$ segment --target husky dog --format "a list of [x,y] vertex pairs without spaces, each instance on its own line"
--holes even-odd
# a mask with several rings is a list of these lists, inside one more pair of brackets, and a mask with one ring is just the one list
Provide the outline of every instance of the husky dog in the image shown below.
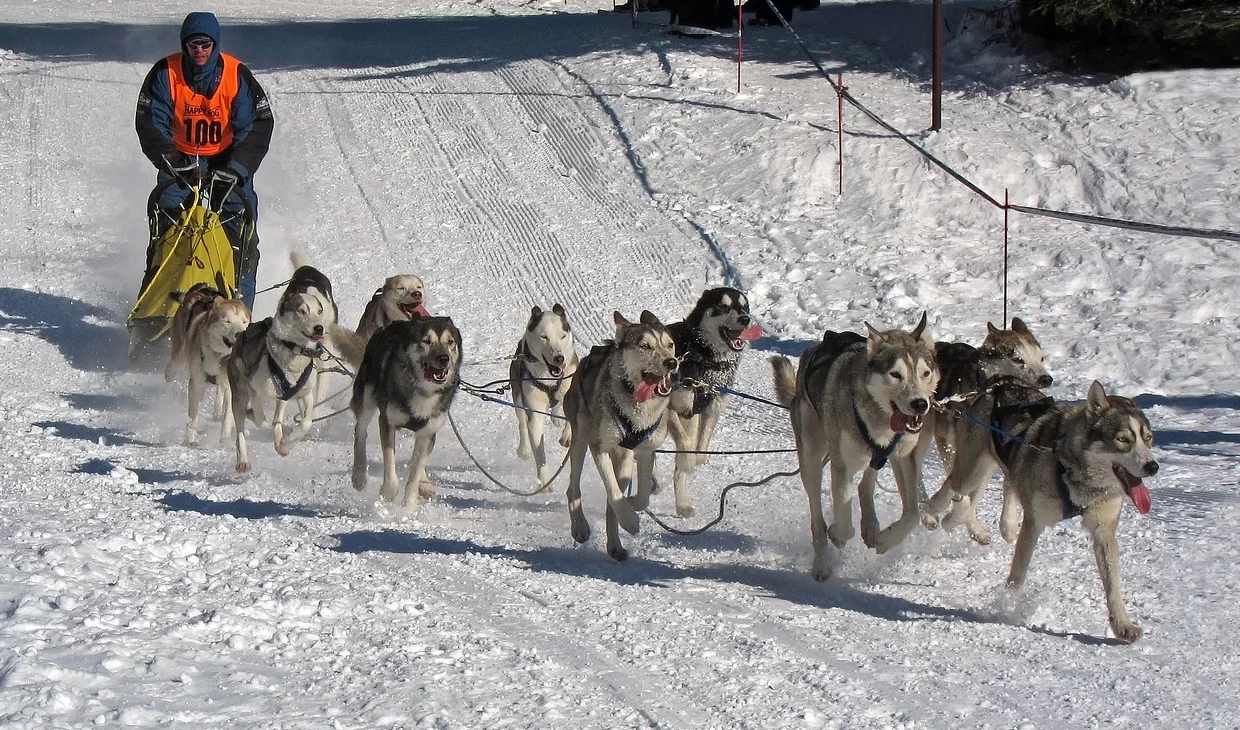
[[[935,353],[941,376],[934,398],[941,405],[929,414],[932,427],[924,429],[918,443],[918,460],[923,459],[932,439],[936,443],[941,463],[946,467],[952,463],[951,453],[955,430],[963,408],[963,402],[1002,377],[1015,379],[1037,388],[1047,388],[1054,382],[1046,369],[1041,345],[1020,318],[1012,318],[1011,329],[1000,329],[987,322],[988,333],[980,348],[964,343],[936,343]],[[963,522],[972,538],[981,545],[990,544],[990,533],[976,519],[975,508],[987,479],[982,482],[978,493],[955,503],[951,514],[942,520],[948,530]],[[941,516],[926,509],[922,516],[923,524],[932,529],[939,525]]]
[[[1130,399],[1107,394],[1097,380],[1090,385],[1085,404],[1062,405],[1026,384],[1009,378],[969,401],[957,430],[957,443],[953,463],[941,493],[968,496],[1000,466],[1004,475],[1004,499],[1000,530],[1005,541],[1017,541],[1007,584],[1017,589],[1023,585],[1038,537],[1044,529],[1064,519],[1082,516],[1084,529],[1090,534],[1109,612],[1110,625],[1116,637],[1129,643],[1141,637],[1141,629],[1129,620],[1121,595],[1116,528],[1125,496],[1142,515],[1150,510],[1152,498],[1141,477],[1156,475],[1159,467],[1152,454],[1153,433],[1145,415]],[[942,510],[947,499],[936,494],[937,507]],[[1017,506],[1024,515],[1018,523]]]
[[[336,310],[328,279],[296,253],[291,258],[297,269],[279,301],[275,315],[250,325],[235,341],[227,366],[227,374],[232,393],[232,410],[225,417],[221,438],[226,441],[236,429],[237,471],[246,473],[251,469],[245,435],[245,417],[251,409],[256,426],[264,427],[267,401],[274,401],[273,427],[275,448],[280,455],[287,456],[294,444],[306,435],[312,425],[319,376],[318,365],[325,355],[323,344],[326,335],[336,323]],[[288,402],[295,399],[300,407],[301,421],[285,436],[283,420]]]
[[733,385],[741,354],[749,343],[762,335],[761,327],[752,322],[747,297],[737,289],[721,287],[705,291],[685,320],[667,325],[676,345],[676,353],[680,363],[680,385],[673,391],[669,416],[669,429],[677,449],[673,482],[677,514],[682,517],[692,516],[693,510],[688,493],[688,480],[694,469],[705,461],[715,427],[729,400],[719,389]]
[[381,288],[376,291],[367,304],[355,332],[364,342],[368,342],[376,331],[392,322],[409,320],[419,316],[425,317],[430,315],[424,307],[424,287],[422,279],[415,275],[407,274],[388,277]]
[[405,428],[414,433],[415,442],[404,491],[403,508],[410,517],[417,512],[419,495],[428,498],[434,496],[425,470],[437,436],[456,393],[462,356],[462,342],[459,330],[449,317],[420,317],[413,320],[396,321],[379,330],[368,343],[354,382],[350,408],[355,418],[353,463],[351,477],[355,490],[364,491],[367,477],[366,439],[369,425],[377,413],[384,471],[380,495],[384,500],[395,501],[398,492],[395,456],[396,429]]
[[217,386],[213,417],[222,419],[231,405],[231,391],[227,375],[226,363],[236,339],[250,324],[252,314],[241,300],[228,298],[218,291],[204,284],[196,284],[188,292],[172,294],[181,304],[172,322],[172,348],[170,361],[165,370],[165,380],[171,382],[182,367],[188,367],[188,416],[185,439],[187,444],[194,445],[198,443],[198,412],[202,394],[208,382]]
[[[564,308],[557,302],[548,313],[537,306],[533,307],[523,335],[509,368],[509,382],[513,395],[519,435],[518,456],[523,459],[535,458],[537,476],[543,492],[550,489],[551,474],[547,466],[544,443],[545,412],[563,417],[563,400],[579,364],[573,336]],[[568,446],[572,435],[571,428],[566,419],[559,439],[562,446]]]
[[[607,553],[616,560],[623,561],[629,556],[620,541],[618,526],[633,535],[640,529],[637,512],[647,507],[652,486],[655,450],[663,443],[667,433],[666,413],[678,368],[673,337],[650,311],[642,311],[638,324],[630,322],[617,311],[612,315],[616,326],[615,339],[593,348],[580,364],[565,398],[564,409],[572,429],[570,452],[570,481],[566,492],[573,539],[579,543],[588,540],[591,531],[582,509],[580,482],[587,449],[591,452],[603,482],[607,498],[606,517]],[[634,462],[637,470],[635,496],[625,497],[622,485],[631,481]]]
[[[860,502],[862,540],[882,554],[899,544],[917,526],[921,463],[915,457],[915,446],[939,379],[932,341],[925,313],[912,332],[897,330],[880,332],[867,325],[868,339],[854,333],[826,331],[822,342],[804,353],[795,374],[788,358],[773,356],[775,390],[781,402],[789,406],[803,485],[808,495],[814,552],[812,575],[818,581],[831,576],[825,549],[828,538],[841,549],[854,534],[852,477],[859,471],[865,471],[856,492]],[[874,501],[877,472],[890,460],[902,500],[903,512],[898,521],[880,531]],[[821,492],[822,472],[826,461],[830,460],[834,523],[828,528],[823,516]]]

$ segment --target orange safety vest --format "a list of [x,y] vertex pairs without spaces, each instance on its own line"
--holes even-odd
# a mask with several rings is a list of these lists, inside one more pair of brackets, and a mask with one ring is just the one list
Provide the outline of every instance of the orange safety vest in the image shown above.
[[166,58],[174,113],[174,142],[179,151],[188,155],[211,157],[221,152],[232,144],[231,106],[239,90],[238,58],[222,53],[223,71],[214,97],[208,98],[198,93],[187,83],[182,70],[182,53],[177,53]]

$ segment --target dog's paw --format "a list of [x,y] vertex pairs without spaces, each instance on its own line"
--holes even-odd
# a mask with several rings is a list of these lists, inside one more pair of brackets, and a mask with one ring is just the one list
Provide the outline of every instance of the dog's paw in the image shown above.
[[366,466],[362,464],[362,466],[354,468],[351,473],[351,483],[354,489],[359,492],[364,491],[367,480],[367,475]]
[[236,471],[240,473],[249,473],[251,470],[251,465],[247,462],[239,461],[236,465]]
[[618,544],[614,545],[609,545],[607,549],[608,555],[618,562],[623,562],[627,560],[629,556],[629,552],[621,545]]
[[562,447],[567,448],[571,447],[572,443],[572,436],[571,432],[566,430],[559,438],[558,442]]
[[1002,520],[1000,524],[1000,534],[1004,541],[1010,544],[1016,541],[1019,530],[1019,524],[1017,520]]
[[589,539],[591,532],[589,525],[584,519],[580,520],[573,519],[571,527],[571,535],[575,542],[579,544],[584,543]]
[[831,568],[823,557],[816,557],[811,570],[811,577],[818,582],[823,582],[828,580],[832,574]]
[[278,454],[283,457],[289,456],[291,452],[291,444],[288,444],[283,441],[280,441],[275,444],[275,449]]
[[1136,624],[1129,622],[1119,623],[1112,619],[1110,624],[1115,637],[1121,641],[1128,643],[1132,643],[1140,639],[1143,634],[1143,630]]
[[990,532],[980,525],[970,525],[968,529],[970,537],[976,543],[983,546],[991,545],[992,537]]
[[618,524],[624,531],[631,535],[637,535],[640,529],[640,524],[638,515],[631,504],[626,500],[622,500],[619,502],[611,505],[614,514]]
[[861,526],[861,538],[863,543],[868,547],[873,549],[877,547],[880,534],[880,525],[875,521],[867,521],[863,520]]
[[429,481],[423,481],[418,484],[417,492],[420,497],[424,499],[431,499],[437,496],[436,492]]
[[676,503],[676,512],[678,517],[683,518],[688,518],[695,515],[695,509],[690,503]]
[[516,453],[519,458],[523,460],[528,460],[532,458],[532,451],[527,444],[521,444],[518,448]]
[[936,530],[940,525],[940,520],[939,516],[928,511],[922,511],[920,517],[921,522],[924,527],[929,530]]
[[900,520],[878,533],[874,548],[880,555],[888,552],[903,542],[906,537],[911,533],[914,523],[910,524]]
[[827,534],[829,539],[836,548],[843,549],[849,540],[855,535],[850,525],[847,530],[841,528],[837,529],[837,524],[833,524],[827,527]]
[[380,490],[380,496],[382,500],[389,502],[395,501],[398,493],[398,487],[395,481],[390,482],[385,479]]

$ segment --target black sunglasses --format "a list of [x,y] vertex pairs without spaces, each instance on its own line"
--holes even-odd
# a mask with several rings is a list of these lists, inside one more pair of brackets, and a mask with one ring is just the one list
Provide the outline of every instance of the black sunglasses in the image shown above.
[[201,50],[213,47],[214,43],[211,39],[196,39],[186,42],[186,48],[193,50]]

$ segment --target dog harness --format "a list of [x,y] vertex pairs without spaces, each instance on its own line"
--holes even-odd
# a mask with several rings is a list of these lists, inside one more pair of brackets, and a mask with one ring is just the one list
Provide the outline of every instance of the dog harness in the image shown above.
[[270,352],[266,353],[267,363],[278,399],[286,401],[295,396],[303,389],[308,382],[315,365],[314,359],[321,353],[321,347],[313,350],[286,340],[276,340],[281,344],[289,348],[294,352],[310,358],[309,362],[295,384],[291,384],[286,375],[273,358]]
[[904,433],[896,433],[890,443],[885,446],[879,446],[871,436],[858,410],[854,404],[853,411],[855,421],[864,441],[871,452],[870,467],[876,471],[881,470],[887,463],[890,456],[894,451],[902,437]]
[[[1003,417],[1021,414],[1030,414],[1034,420],[1041,416],[1053,403],[1053,398],[1048,397],[1043,400],[1027,401],[1005,406],[994,406],[990,426],[996,452],[1002,456],[1009,448],[1011,444],[1027,445],[1027,441],[1022,437],[1005,431],[1001,425]],[[1062,519],[1066,520],[1081,516],[1084,509],[1072,501],[1065,477],[1066,469],[1061,461],[1056,456],[1056,472],[1055,477],[1056,487],[1062,507]]]
[[562,386],[564,379],[562,374],[553,385],[546,384],[543,379],[536,377],[524,363],[531,359],[527,344],[523,341],[521,345],[519,364],[521,373],[530,377],[521,377],[520,380],[528,382],[548,396],[550,407],[555,407],[560,401],[558,393]]
[[[647,428],[639,431],[632,423],[618,408],[613,398],[609,398],[611,414],[622,432],[622,438],[618,445],[625,449],[632,450],[650,438],[660,426],[663,419],[663,413],[654,424]],[[631,390],[635,390],[628,381],[623,381],[625,386]]]

